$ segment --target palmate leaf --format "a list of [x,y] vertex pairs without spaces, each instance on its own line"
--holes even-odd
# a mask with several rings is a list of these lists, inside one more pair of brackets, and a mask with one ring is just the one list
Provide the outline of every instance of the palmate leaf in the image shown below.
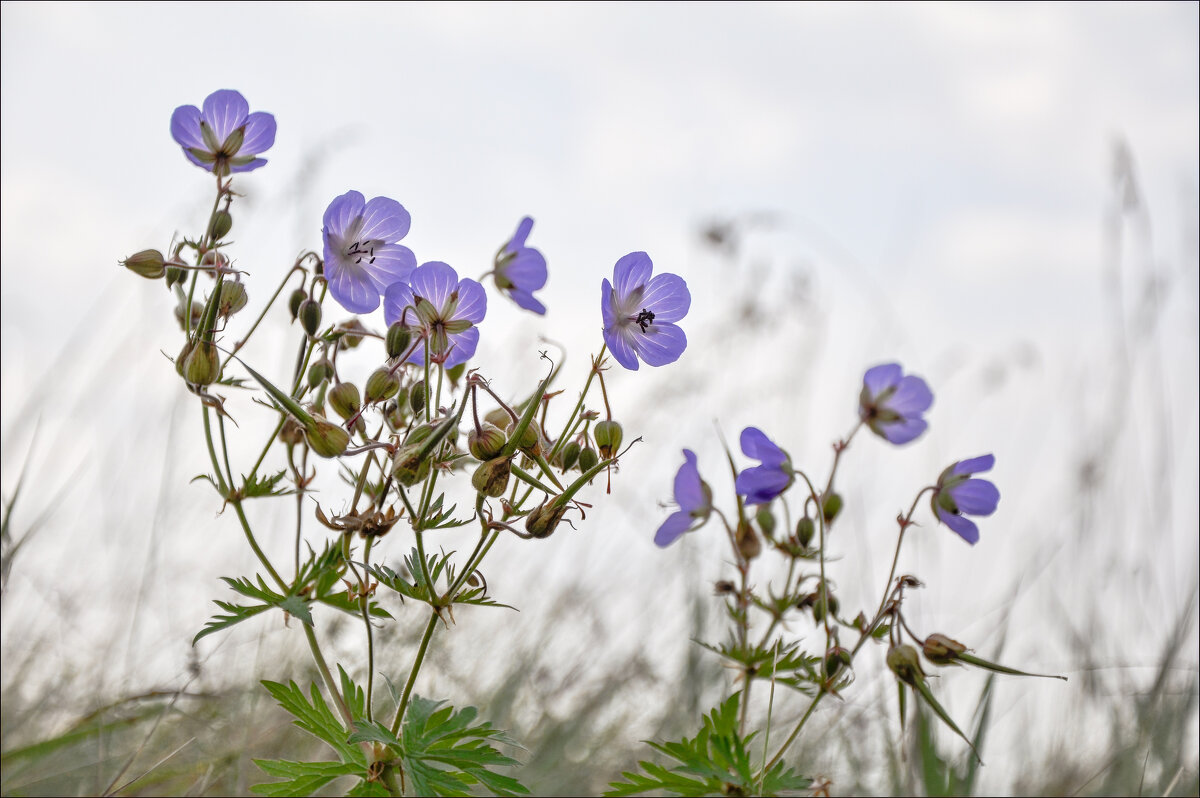
[[504,732],[485,722],[472,725],[478,713],[473,706],[459,710],[413,695],[398,739],[379,724],[359,724],[359,731],[350,739],[366,739],[384,743],[398,748],[407,791],[420,795],[468,796],[472,787],[479,785],[489,794],[504,796],[527,795],[529,790],[514,778],[495,772],[495,768],[517,766],[517,761],[499,752],[492,744],[517,745]]
[[309,626],[314,625],[308,601],[299,596],[279,594],[271,590],[260,576],[256,575],[257,585],[246,578],[237,578],[221,577],[234,591],[246,597],[259,600],[262,604],[248,605],[238,605],[218,600],[213,600],[226,614],[217,615],[207,621],[205,627],[192,640],[193,645],[205,636],[230,627],[272,608],[277,607],[296,617]]
[[306,796],[312,794],[329,782],[340,776],[361,774],[362,768],[353,763],[335,762],[296,762],[284,760],[270,760],[254,759],[254,763],[268,775],[286,780],[252,785],[249,790],[257,795],[272,796]]
[[767,646],[744,645],[734,642],[715,646],[697,641],[703,647],[748,670],[752,678],[771,680],[799,689],[809,683],[818,682],[820,678],[821,657],[800,651],[798,641],[785,645],[781,643]]
[[250,498],[293,495],[296,491],[276,487],[286,474],[286,470],[282,470],[272,476],[260,479],[257,474],[252,474],[250,478],[245,481],[240,491],[243,497]]
[[758,774],[750,758],[749,745],[755,735],[751,734],[743,738],[737,733],[737,721],[740,693],[736,693],[705,717],[703,727],[695,738],[669,743],[650,743],[651,747],[679,763],[669,767],[646,761],[639,762],[642,773],[623,772],[624,782],[612,782],[606,796],[625,796],[654,791],[661,791],[683,796],[743,794],[774,795],[784,792],[805,790],[812,784],[812,779],[798,774],[780,762],[764,774]]
[[[329,744],[337,753],[342,763],[356,765],[358,774],[366,771],[367,764],[365,754],[361,748],[348,740],[346,731],[340,720],[332,712],[315,684],[311,685],[309,698],[293,680],[286,685],[270,681],[262,681],[264,686],[281,706],[295,718],[293,724]],[[358,703],[353,697],[351,703]],[[343,671],[342,677],[348,681]]]

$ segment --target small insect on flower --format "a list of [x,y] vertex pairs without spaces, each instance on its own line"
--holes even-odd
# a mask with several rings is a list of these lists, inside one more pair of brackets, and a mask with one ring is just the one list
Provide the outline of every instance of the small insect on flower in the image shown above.
[[233,173],[252,171],[266,164],[267,160],[257,156],[273,147],[277,126],[272,114],[264,112],[250,113],[248,103],[239,92],[231,90],[217,90],[204,99],[203,110],[191,105],[177,107],[172,115],[170,126],[172,137],[182,148],[185,156],[194,164],[223,178]]
[[604,340],[616,361],[629,370],[639,370],[639,359],[651,366],[661,366],[674,362],[681,356],[687,345],[686,336],[676,323],[687,314],[690,307],[690,293],[684,280],[677,275],[666,273],[652,277],[653,264],[646,252],[635,252],[622,257],[615,265],[613,283],[604,278],[602,285],[602,314],[604,326]]

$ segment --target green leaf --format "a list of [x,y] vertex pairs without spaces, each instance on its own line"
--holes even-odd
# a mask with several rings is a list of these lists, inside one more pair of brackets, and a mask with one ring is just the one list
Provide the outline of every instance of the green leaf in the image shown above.
[[413,695],[407,710],[399,739],[392,737],[390,731],[379,724],[360,724],[355,735],[371,735],[362,738],[399,746],[402,772],[407,780],[406,791],[421,795],[468,795],[474,785],[480,785],[490,794],[508,796],[528,794],[528,789],[514,778],[495,772],[494,768],[518,765],[517,761],[499,752],[492,744],[517,745],[504,732],[485,722],[472,725],[478,712],[473,706],[459,710]]
[[249,787],[252,793],[267,796],[306,796],[312,794],[329,782],[340,776],[361,774],[362,768],[353,763],[337,762],[297,762],[285,760],[270,760],[254,759],[254,763],[268,775],[286,780],[282,781],[256,784]]
[[621,774],[626,781],[611,783],[607,796],[623,796],[659,791],[685,796],[696,796],[716,794],[744,794],[767,795],[806,790],[813,780],[801,775],[779,762],[764,774],[758,774],[750,758],[749,745],[755,734],[742,737],[737,732],[740,693],[736,693],[703,719],[703,727],[695,738],[667,743],[650,743],[651,747],[679,763],[669,767],[646,761],[638,763],[643,773],[627,772]]
[[357,765],[362,773],[367,767],[365,755],[361,748],[347,741],[347,733],[341,722],[332,712],[315,684],[310,688],[310,699],[306,697],[293,680],[287,685],[263,680],[263,685],[283,708],[295,717],[294,724],[330,745],[337,753],[342,762]]
[[282,496],[295,494],[295,490],[289,490],[276,487],[286,474],[286,470],[282,470],[271,476],[260,480],[257,474],[252,474],[250,478],[244,481],[241,491],[241,495],[246,498]]
[[219,614],[210,619],[205,626],[193,639],[193,645],[202,638],[217,631],[228,628],[276,606],[296,617],[309,626],[313,625],[309,602],[297,595],[282,595],[271,590],[261,576],[256,575],[257,585],[245,578],[220,577],[234,591],[248,598],[256,599],[263,603],[252,605],[238,605],[218,600],[213,601],[227,614]]

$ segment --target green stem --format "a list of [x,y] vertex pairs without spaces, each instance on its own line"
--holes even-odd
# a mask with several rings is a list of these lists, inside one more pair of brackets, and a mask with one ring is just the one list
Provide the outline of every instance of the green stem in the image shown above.
[[562,434],[558,437],[547,458],[552,461],[561,450],[567,440],[567,434],[576,416],[581,410],[592,381],[598,373],[599,365],[607,350],[606,343],[592,362],[592,367],[576,405],[569,415]]
[[227,497],[230,491],[229,486],[225,479],[218,461],[211,432],[211,425],[209,415],[209,407],[206,405],[202,405],[202,409],[206,443],[210,457],[211,462],[217,477],[219,491],[223,497]]
[[331,672],[321,652],[312,627],[306,624],[302,624],[311,653],[326,688],[338,709],[347,730],[353,733],[355,726],[353,716],[334,680]]
[[230,360],[249,340],[273,304],[280,294],[295,271],[302,268],[298,261],[286,274],[279,285],[243,338],[236,343],[222,365],[222,370],[227,366]]
[[247,541],[263,566],[274,580],[284,594],[289,593],[289,587],[278,573],[257,543],[242,507],[241,500],[235,500],[231,502],[237,514]]
[[417,676],[424,659],[439,617],[437,610],[431,610],[431,615],[420,644],[417,655],[402,694],[391,728],[392,734],[398,734],[403,717]]

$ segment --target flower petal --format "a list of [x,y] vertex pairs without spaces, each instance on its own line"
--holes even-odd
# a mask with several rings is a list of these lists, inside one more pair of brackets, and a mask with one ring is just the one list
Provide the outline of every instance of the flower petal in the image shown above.
[[515,288],[509,290],[508,294],[513,301],[520,307],[526,310],[542,315],[546,314],[546,306],[527,292]]
[[660,547],[667,547],[685,533],[691,525],[692,519],[689,514],[679,511],[670,515],[660,526],[655,535],[654,542]]
[[610,352],[620,365],[629,370],[636,371],[640,368],[632,338],[633,332],[626,326],[615,326],[604,330],[603,336]]
[[955,464],[952,469],[953,475],[968,475],[990,471],[993,467],[995,462],[995,457],[991,454],[985,455],[961,461]]
[[995,512],[1000,496],[998,489],[992,482],[982,479],[969,479],[948,489],[950,496],[961,513],[982,516],[988,516]]
[[676,274],[664,273],[655,276],[648,281],[642,300],[643,307],[655,314],[655,324],[677,322],[686,315],[690,307],[690,293],[684,280]]
[[231,173],[242,173],[251,171],[261,167],[268,163],[268,159],[262,158],[255,158],[247,163],[241,164],[230,165],[229,169]]
[[614,268],[614,284],[619,300],[623,300],[635,289],[644,284],[650,279],[653,269],[651,260],[646,252],[633,252],[619,259]]
[[602,281],[602,299],[601,304],[603,325],[607,336],[612,329],[616,326],[617,318],[617,313],[615,305],[616,301],[616,296],[612,285],[606,277]]
[[203,104],[203,118],[212,128],[218,142],[224,142],[231,133],[246,122],[249,112],[248,103],[239,92],[231,90],[218,90],[207,97]]
[[658,367],[674,362],[679,359],[687,345],[686,335],[676,324],[660,324],[655,321],[644,333],[639,326],[631,324],[627,328],[632,336],[632,343],[636,352],[647,365]]
[[379,292],[369,275],[359,266],[335,259],[326,262],[324,273],[331,295],[347,310],[354,313],[370,313],[378,307],[380,299]]
[[444,262],[431,261],[423,264],[415,269],[412,273],[409,282],[414,294],[427,300],[439,310],[445,306],[452,292],[457,288],[459,279],[455,270]]
[[777,467],[764,465],[747,469],[739,473],[735,481],[735,489],[738,494],[745,495],[745,504],[761,504],[768,503],[781,494],[790,484],[792,478]]
[[685,462],[677,472],[674,482],[674,498],[681,510],[689,514],[696,510],[704,508],[708,504],[702,488],[700,473],[698,472],[696,455],[692,451],[684,449]]
[[486,292],[480,283],[472,279],[464,278],[457,284],[458,304],[453,316],[454,320],[468,321],[474,324],[478,324],[482,322],[486,314],[487,304]]
[[[411,309],[415,304],[413,294],[408,284],[400,282],[391,285],[384,291],[383,302],[385,320],[389,327],[401,319],[403,314],[407,326],[416,326],[415,322],[416,318],[415,314]],[[406,307],[410,309],[406,316],[404,312]]]
[[266,151],[272,147],[275,141],[277,127],[274,115],[264,112],[255,112],[248,115],[245,124],[245,136],[238,155],[256,155]]
[[898,445],[906,444],[917,438],[928,428],[928,424],[925,420],[918,418],[908,418],[893,422],[874,422],[870,427],[891,443]]
[[544,257],[537,249],[525,248],[514,256],[513,260],[506,264],[503,270],[503,274],[517,289],[526,291],[531,293],[545,286],[548,277],[547,264]]
[[740,435],[740,444],[744,454],[760,461],[765,465],[778,468],[787,458],[783,450],[771,441],[760,429],[753,427],[746,427]]
[[170,129],[173,139],[184,148],[195,148],[203,150],[207,150],[200,131],[201,111],[195,106],[189,105],[176,108],[171,117]]
[[470,359],[476,351],[480,335],[479,329],[474,326],[460,333],[448,335],[450,354],[444,364],[446,368],[451,368]]
[[905,416],[912,416],[917,415],[929,409],[933,401],[933,395],[924,380],[916,376],[910,375],[902,378],[897,385],[895,393],[884,402],[883,406]]
[[526,247],[526,241],[533,227],[534,221],[531,217],[525,217],[520,221],[516,231],[505,248],[506,252],[515,253]]
[[333,247],[340,257],[342,248],[345,243],[349,229],[361,217],[365,204],[365,198],[360,192],[352,190],[335,198],[326,209],[323,218],[324,231],[327,236],[332,236],[337,240]]
[[376,247],[374,254],[366,268],[378,291],[383,294],[392,284],[408,282],[416,265],[415,254],[408,248],[398,244],[384,244]]
[[967,542],[973,545],[979,540],[979,531],[977,525],[970,520],[960,515],[951,514],[940,507],[935,507],[939,519]]
[[363,226],[360,234],[363,239],[379,240],[388,243],[393,243],[405,237],[411,226],[411,216],[400,203],[392,199],[380,196],[373,198],[365,204],[363,211]]
[[864,374],[863,383],[872,396],[876,396],[888,388],[895,386],[900,380],[902,376],[902,370],[900,364],[890,363],[873,367]]

